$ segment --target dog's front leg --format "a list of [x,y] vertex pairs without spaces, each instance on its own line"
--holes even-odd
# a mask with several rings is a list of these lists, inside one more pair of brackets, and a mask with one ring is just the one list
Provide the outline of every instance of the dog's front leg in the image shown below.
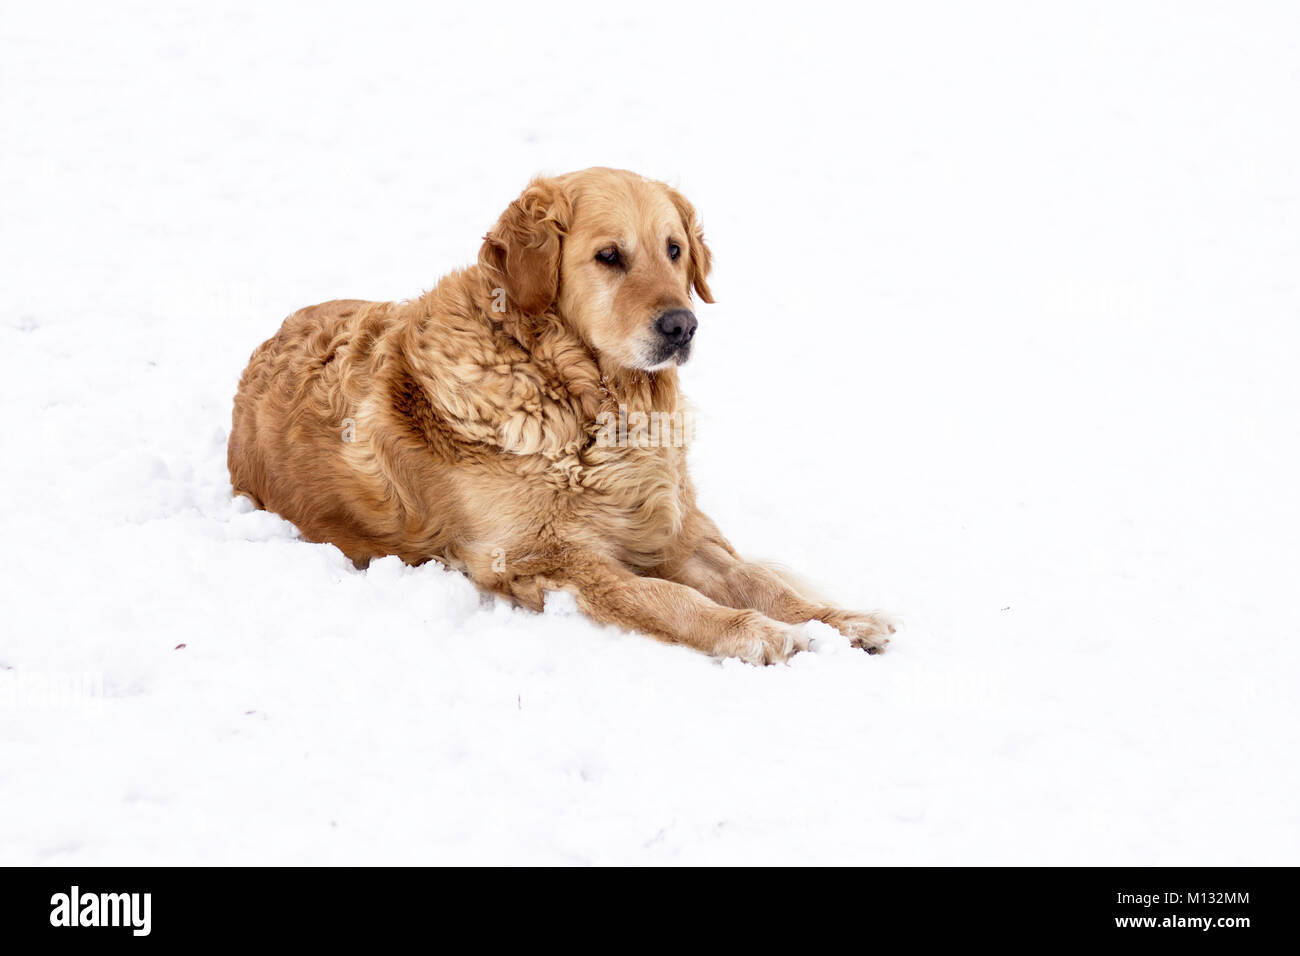
[[883,613],[850,611],[805,595],[780,572],[766,565],[741,559],[714,528],[713,533],[703,536],[694,549],[680,564],[668,570],[664,577],[696,589],[716,602],[730,607],[754,609],[771,618],[789,624],[797,624],[813,620],[822,621],[848,637],[853,645],[873,654],[882,651],[896,629],[891,620]]
[[736,657],[756,665],[783,662],[795,653],[808,648],[808,640],[798,629],[753,610],[722,606],[688,585],[662,579],[638,576],[618,563],[597,557],[576,560],[568,555],[562,568],[546,575],[546,586],[572,591],[581,609],[596,621],[646,633],[668,643],[683,644],[717,657]]

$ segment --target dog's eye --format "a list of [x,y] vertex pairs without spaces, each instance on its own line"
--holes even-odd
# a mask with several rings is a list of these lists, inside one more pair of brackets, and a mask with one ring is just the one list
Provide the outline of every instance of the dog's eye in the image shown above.
[[667,248],[667,252],[670,259],[675,261],[680,257],[681,251],[680,247],[677,243],[669,242]]
[[621,261],[619,252],[616,247],[608,247],[597,252],[595,257],[597,261],[607,265],[615,266],[619,265]]

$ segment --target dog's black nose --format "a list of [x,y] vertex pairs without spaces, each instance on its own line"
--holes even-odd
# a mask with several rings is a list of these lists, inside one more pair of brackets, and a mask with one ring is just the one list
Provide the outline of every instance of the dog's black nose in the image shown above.
[[698,326],[698,321],[691,311],[684,309],[675,309],[664,313],[656,320],[656,329],[674,346],[682,346],[690,342]]

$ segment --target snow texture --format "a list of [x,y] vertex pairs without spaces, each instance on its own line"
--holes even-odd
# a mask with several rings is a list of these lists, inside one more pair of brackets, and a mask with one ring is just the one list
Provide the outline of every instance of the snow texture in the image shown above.
[[[0,20],[0,392],[1,396],[0,864],[465,863],[1296,864],[1297,857],[1300,413],[1300,6],[1282,3],[652,5],[11,3]],[[722,662],[589,622],[560,597],[541,616],[486,601],[457,573],[381,559],[364,573],[275,516],[231,500],[224,456],[233,392],[248,355],[296,307],[337,297],[408,298],[475,257],[480,236],[532,175],[593,165],[627,167],[677,185],[699,206],[717,263],[685,389],[700,411],[693,467],[703,504],[741,551],[791,566],[851,607],[892,610],[905,621],[888,654],[870,658],[820,624],[814,649],[777,668]]]

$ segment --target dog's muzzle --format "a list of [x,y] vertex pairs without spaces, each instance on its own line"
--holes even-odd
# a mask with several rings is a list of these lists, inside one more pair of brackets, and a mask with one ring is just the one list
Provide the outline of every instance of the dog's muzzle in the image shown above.
[[685,363],[689,357],[691,344],[699,322],[691,311],[684,309],[675,309],[663,313],[655,320],[654,327],[659,339],[655,352],[653,366],[659,366],[671,361],[678,365]]

